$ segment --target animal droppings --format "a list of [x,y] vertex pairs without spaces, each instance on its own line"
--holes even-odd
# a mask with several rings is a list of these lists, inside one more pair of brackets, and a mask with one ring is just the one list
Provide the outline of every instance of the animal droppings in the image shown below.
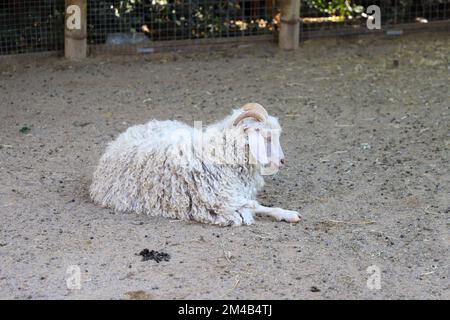
[[170,256],[168,253],[155,251],[155,250],[144,249],[138,254],[143,257],[142,260],[143,261],[153,260],[157,262],[158,263],[162,261],[168,261],[170,260]]

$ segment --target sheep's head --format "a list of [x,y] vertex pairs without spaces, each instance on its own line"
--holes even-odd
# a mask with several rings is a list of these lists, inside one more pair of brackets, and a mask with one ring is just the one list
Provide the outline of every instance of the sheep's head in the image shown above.
[[284,155],[279,141],[281,132],[281,128],[278,122],[277,118],[270,116],[264,108],[260,104],[254,103],[248,103],[241,108],[241,113],[237,116],[233,122],[233,127],[241,127],[247,135],[247,143],[249,151],[249,163],[260,166],[262,174],[267,175],[276,173],[280,167],[284,164]]

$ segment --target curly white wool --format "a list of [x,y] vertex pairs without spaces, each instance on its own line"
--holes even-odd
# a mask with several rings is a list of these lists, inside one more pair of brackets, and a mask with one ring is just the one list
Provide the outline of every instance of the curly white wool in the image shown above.
[[[265,124],[249,119],[243,121],[246,125],[234,126],[233,122],[243,111],[238,109],[222,121],[204,128],[192,127],[177,121],[151,121],[146,124],[130,127],[108,146],[95,171],[90,191],[91,196],[95,203],[120,211],[140,213],[221,225],[237,225],[253,223],[253,216],[257,210],[256,193],[265,184],[257,164],[251,164],[244,152],[220,152],[227,148],[224,141],[247,141],[246,130],[249,126],[257,128],[270,127],[275,129],[279,128],[278,120],[270,116]],[[287,220],[280,215],[277,220]]]

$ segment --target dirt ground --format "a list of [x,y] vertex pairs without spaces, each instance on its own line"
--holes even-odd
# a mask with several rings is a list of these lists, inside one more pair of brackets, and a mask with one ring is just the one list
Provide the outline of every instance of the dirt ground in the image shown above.
[[[449,299],[450,146],[450,37],[449,33],[406,36],[399,38],[353,38],[334,40],[311,40],[303,43],[297,52],[281,52],[271,44],[240,46],[212,52],[198,52],[140,57],[94,57],[80,64],[49,57],[25,63],[0,62],[0,298],[49,299],[196,299],[200,298],[245,299]],[[88,190],[94,168],[107,143],[128,127],[154,119],[177,119],[192,124],[195,119],[210,123],[223,118],[231,109],[251,100],[259,102],[280,119],[284,131],[282,141],[288,164],[278,175],[267,177],[265,190],[258,196],[261,203],[301,211],[303,222],[293,225],[259,218],[253,226],[224,228],[132,214],[121,214],[95,206],[88,197]],[[81,270],[81,289],[67,289],[68,267],[76,265]],[[169,261],[143,260],[139,253],[145,248],[170,254]],[[380,269],[381,288],[370,290],[367,286],[369,265]]]

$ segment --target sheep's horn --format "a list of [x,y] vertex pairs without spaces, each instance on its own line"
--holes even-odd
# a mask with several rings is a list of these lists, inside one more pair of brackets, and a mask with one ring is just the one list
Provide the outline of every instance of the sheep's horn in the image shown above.
[[266,118],[269,116],[268,113],[265,108],[261,105],[257,103],[246,103],[242,108],[243,110],[248,111],[255,111],[260,113]]
[[241,121],[247,118],[253,118],[258,121],[261,122],[265,122],[266,119],[265,118],[261,113],[254,111],[248,111],[244,112],[237,117],[233,124],[233,126],[237,126]]

